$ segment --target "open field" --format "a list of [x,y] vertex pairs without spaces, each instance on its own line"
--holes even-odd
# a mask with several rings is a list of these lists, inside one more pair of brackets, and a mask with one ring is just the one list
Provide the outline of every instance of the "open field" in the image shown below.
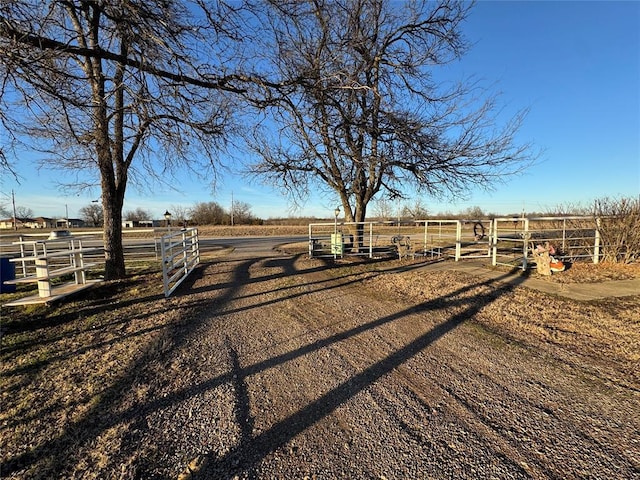
[[[205,262],[171,299],[162,297],[160,274],[154,264],[138,265],[127,280],[108,282],[65,304],[2,310],[0,446],[2,451],[1,478],[504,478],[640,478],[640,295],[580,303],[520,286],[475,278],[452,270],[432,270],[425,262],[399,262],[394,260],[325,262],[290,251],[253,259],[224,256]],[[640,266],[577,265],[547,281],[558,283],[640,278]]]

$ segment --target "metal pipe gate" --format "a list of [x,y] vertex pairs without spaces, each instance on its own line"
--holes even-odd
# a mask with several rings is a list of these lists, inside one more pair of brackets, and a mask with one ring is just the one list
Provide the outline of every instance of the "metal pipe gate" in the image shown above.
[[161,237],[161,252],[163,275],[163,285],[165,297],[169,297],[173,292],[192,271],[196,267],[200,260],[198,232],[197,228],[191,228],[168,233]]

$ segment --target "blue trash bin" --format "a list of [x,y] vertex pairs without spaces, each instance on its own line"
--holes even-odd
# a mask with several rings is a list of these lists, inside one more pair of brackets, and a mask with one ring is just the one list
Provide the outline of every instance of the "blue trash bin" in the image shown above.
[[15,279],[15,264],[11,262],[8,257],[0,257],[0,293],[12,293],[16,292],[16,284],[6,284],[3,282]]

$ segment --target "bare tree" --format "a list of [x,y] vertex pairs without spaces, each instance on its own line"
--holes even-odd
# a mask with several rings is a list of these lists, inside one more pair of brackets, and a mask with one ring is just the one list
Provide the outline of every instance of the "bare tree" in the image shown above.
[[0,215],[3,217],[7,217],[12,216],[12,210],[3,204],[0,204]]
[[254,218],[254,217],[251,211],[251,207],[248,203],[237,200],[233,202],[233,218],[234,224],[251,224]]
[[635,198],[630,197],[614,198],[607,197],[598,199],[594,202],[594,217],[598,219],[596,227],[600,232],[602,243],[602,250],[603,260],[615,263],[624,263],[628,264],[636,262],[640,259],[640,196]]
[[467,208],[460,214],[465,218],[471,220],[475,220],[484,218],[486,216],[484,212],[481,207],[477,206],[472,206]]
[[4,172],[11,175],[17,179],[18,177],[16,173],[12,167],[11,164],[7,158],[6,148],[0,146],[0,172]]
[[104,219],[102,209],[98,204],[92,203],[81,208],[79,212],[83,221],[88,225],[96,227],[102,227]]
[[15,214],[17,218],[33,218],[34,214],[33,210],[31,208],[22,206],[16,206],[15,210]]
[[224,221],[227,214],[223,208],[217,202],[202,202],[195,204],[191,211],[191,220],[198,225],[209,225],[222,224]]
[[[16,144],[16,139],[8,127],[6,120],[6,114],[1,107],[0,110],[0,136],[0,172],[4,175],[11,175],[20,184],[20,178],[14,169],[8,158],[14,154],[14,148]],[[5,88],[0,85],[0,99],[5,93]]]
[[186,227],[190,218],[191,214],[191,209],[187,207],[180,205],[171,205],[170,210],[172,216],[178,224]]
[[490,188],[494,182],[519,171],[533,159],[528,145],[515,145],[515,137],[523,118],[523,112],[501,127],[496,124],[497,97],[481,92],[477,84],[466,80],[450,88],[435,81],[432,70],[460,58],[466,52],[466,44],[461,35],[461,24],[468,14],[469,2],[433,1],[388,2],[381,0],[337,0],[329,2],[283,0],[270,2],[269,21],[261,25],[263,37],[272,42],[260,50],[270,57],[266,59],[282,77],[299,79],[295,86],[271,99],[268,110],[279,127],[270,134],[261,131],[255,132],[251,142],[260,159],[254,166],[254,172],[289,191],[294,197],[305,196],[312,187],[322,187],[329,193],[339,197],[348,221],[364,222],[369,202],[380,192],[394,198],[402,197],[409,188],[434,196],[464,196],[470,187]]
[[139,207],[134,210],[130,210],[124,213],[124,218],[129,221],[135,221],[152,220],[152,214],[148,211],[140,207]]
[[414,220],[426,219],[428,212],[424,206],[421,199],[418,198],[411,204],[408,203],[403,206],[402,213],[402,217],[408,217]]
[[387,198],[381,197],[375,200],[373,204],[375,216],[381,220],[386,221],[390,219],[394,216],[394,206],[392,201]]
[[[215,150],[222,145],[223,135],[230,123],[229,92],[240,92],[237,75],[226,75],[224,64],[231,55],[231,36],[227,35],[221,19],[231,19],[231,13],[222,2],[183,1],[179,2],[51,0],[14,0],[0,2],[0,119],[15,138],[26,138],[27,146],[47,153],[45,165],[66,170],[77,188],[100,184],[104,217],[105,279],[124,277],[125,268],[122,244],[122,208],[128,183],[171,173],[175,168],[190,168],[196,173],[204,171],[215,175]],[[7,163],[4,150],[0,156],[0,164]],[[196,158],[204,160],[195,166]]]

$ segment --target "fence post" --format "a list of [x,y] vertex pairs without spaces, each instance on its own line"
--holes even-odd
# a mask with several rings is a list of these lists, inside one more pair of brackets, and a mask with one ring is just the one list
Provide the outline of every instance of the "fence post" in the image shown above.
[[497,266],[497,254],[498,232],[498,220],[493,218],[492,223],[492,232],[490,241],[492,245],[492,266]]
[[426,257],[427,255],[427,249],[428,229],[428,220],[425,220],[424,236],[423,243],[423,256]]
[[493,223],[493,219],[489,219],[488,243],[487,246],[487,258],[491,257],[492,253],[492,241]]
[[168,297],[167,293],[168,289],[168,271],[169,269],[167,263],[166,257],[166,253],[165,240],[162,236],[160,240],[161,252],[162,271],[163,277],[163,290],[165,294],[165,297]]
[[186,276],[188,273],[188,263],[187,244],[187,240],[186,229],[182,231],[182,248],[183,252],[182,257],[184,273]]
[[601,221],[600,217],[596,217],[596,228],[595,233],[594,248],[593,263],[598,265],[600,254],[600,242],[601,238],[600,233]]
[[529,229],[529,219],[528,217],[524,219],[523,247],[523,257],[522,270],[526,272],[528,265],[528,258],[529,240],[530,236]]
[[[20,255],[22,259],[26,256],[25,253],[24,245],[22,242],[24,241],[24,237],[21,235],[17,238],[19,238],[20,246]],[[25,260],[21,261],[22,270],[22,274],[23,278],[28,276],[27,268]],[[34,256],[37,256],[37,254],[35,246],[34,247]]]
[[373,222],[370,222],[369,224],[370,228],[369,237],[369,257],[370,259],[373,258]]
[[456,229],[456,242],[455,261],[459,261],[461,256],[461,242],[462,228],[462,224],[461,220],[457,220]]

